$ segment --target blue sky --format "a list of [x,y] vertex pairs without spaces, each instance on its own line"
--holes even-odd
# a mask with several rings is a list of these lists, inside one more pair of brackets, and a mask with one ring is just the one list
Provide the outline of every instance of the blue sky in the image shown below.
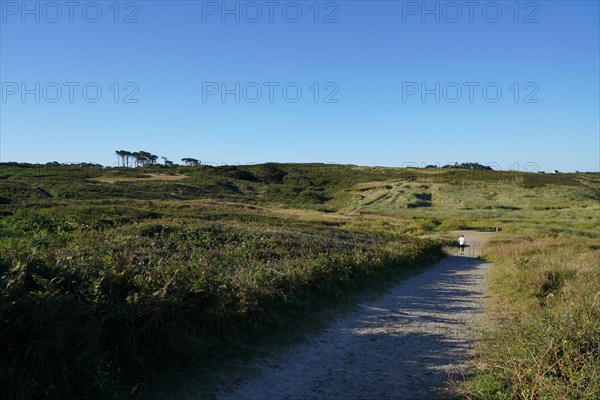
[[0,42],[0,134],[0,160],[36,162],[95,162],[113,166],[117,161],[114,150],[145,150],[175,161],[190,156],[213,164],[263,162],[329,162],[365,165],[401,166],[470,161],[493,163],[501,168],[579,171],[600,171],[599,1],[526,1],[466,2],[346,1],[217,1],[140,1],[28,2],[0,1]]

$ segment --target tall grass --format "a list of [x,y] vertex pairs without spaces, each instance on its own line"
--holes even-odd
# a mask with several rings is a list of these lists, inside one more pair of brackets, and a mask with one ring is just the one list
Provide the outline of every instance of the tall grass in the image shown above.
[[86,206],[81,214],[81,206],[63,209],[18,212],[0,221],[0,384],[2,395],[12,399],[118,398],[137,395],[149,376],[161,366],[198,359],[210,363],[210,354],[243,345],[253,337],[292,322],[295,315],[322,307],[322,303],[345,296],[370,282],[391,277],[441,256],[440,243],[380,232],[359,232],[317,222],[282,221],[270,216],[248,218],[243,211],[196,212],[194,217],[161,217],[132,208]]
[[547,239],[540,241],[497,243],[487,248],[486,255],[495,261],[489,288],[490,298],[487,305],[488,325],[478,350],[474,368],[460,389],[463,398],[483,400],[526,399],[600,399],[600,267],[600,247],[597,241],[586,239]]

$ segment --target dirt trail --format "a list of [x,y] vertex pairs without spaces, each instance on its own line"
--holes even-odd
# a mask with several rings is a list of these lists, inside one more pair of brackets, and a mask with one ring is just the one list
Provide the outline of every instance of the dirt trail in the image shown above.
[[406,400],[444,399],[449,395],[447,382],[449,375],[458,374],[464,369],[474,344],[474,325],[480,318],[486,275],[491,265],[469,256],[477,255],[480,248],[495,234],[476,232],[465,232],[467,242],[479,242],[479,246],[467,248],[466,256],[449,256],[421,274],[398,284],[373,303],[361,304],[358,310],[334,322],[322,332],[291,348],[279,356],[259,361],[256,367],[256,373],[240,386],[226,388],[216,397],[222,400],[290,399],[381,400],[385,399]]

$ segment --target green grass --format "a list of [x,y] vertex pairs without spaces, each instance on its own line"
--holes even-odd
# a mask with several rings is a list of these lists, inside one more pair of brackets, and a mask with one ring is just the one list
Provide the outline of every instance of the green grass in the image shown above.
[[467,376],[467,380],[460,386],[461,398],[473,400],[536,399],[596,399],[600,397],[600,277],[600,248],[597,241],[582,239],[575,240],[547,239],[542,241],[498,243],[487,248],[487,256],[496,262],[492,272],[487,309],[487,326],[478,349],[474,367]]
[[[545,184],[544,186],[524,187],[517,180],[510,183],[478,180],[459,182],[423,182],[411,183],[390,181],[365,187],[359,185],[352,191],[355,196],[347,210],[351,213],[394,216],[401,218],[427,217],[440,219],[446,222],[439,229],[488,228],[498,226],[508,232],[527,234],[535,236],[556,236],[585,235],[598,238],[597,216],[600,211],[600,195],[596,189],[574,178],[566,184]],[[492,179],[495,173],[486,171],[479,174],[490,174]]]

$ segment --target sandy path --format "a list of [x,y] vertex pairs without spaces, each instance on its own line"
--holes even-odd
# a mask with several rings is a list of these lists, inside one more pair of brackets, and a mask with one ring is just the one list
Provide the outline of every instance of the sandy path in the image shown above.
[[[450,256],[423,273],[397,285],[375,302],[360,305],[358,310],[334,322],[322,332],[291,348],[279,356],[259,361],[254,375],[238,387],[227,388],[216,396],[220,400],[295,399],[371,399],[375,400],[392,399],[444,399],[448,394],[447,381],[450,374],[460,373],[466,364],[474,342],[473,327],[480,317],[486,274],[491,265],[467,256]],[[469,232],[465,235],[470,242],[479,242],[481,247],[494,234]],[[469,255],[476,255],[479,249],[472,247]]]

